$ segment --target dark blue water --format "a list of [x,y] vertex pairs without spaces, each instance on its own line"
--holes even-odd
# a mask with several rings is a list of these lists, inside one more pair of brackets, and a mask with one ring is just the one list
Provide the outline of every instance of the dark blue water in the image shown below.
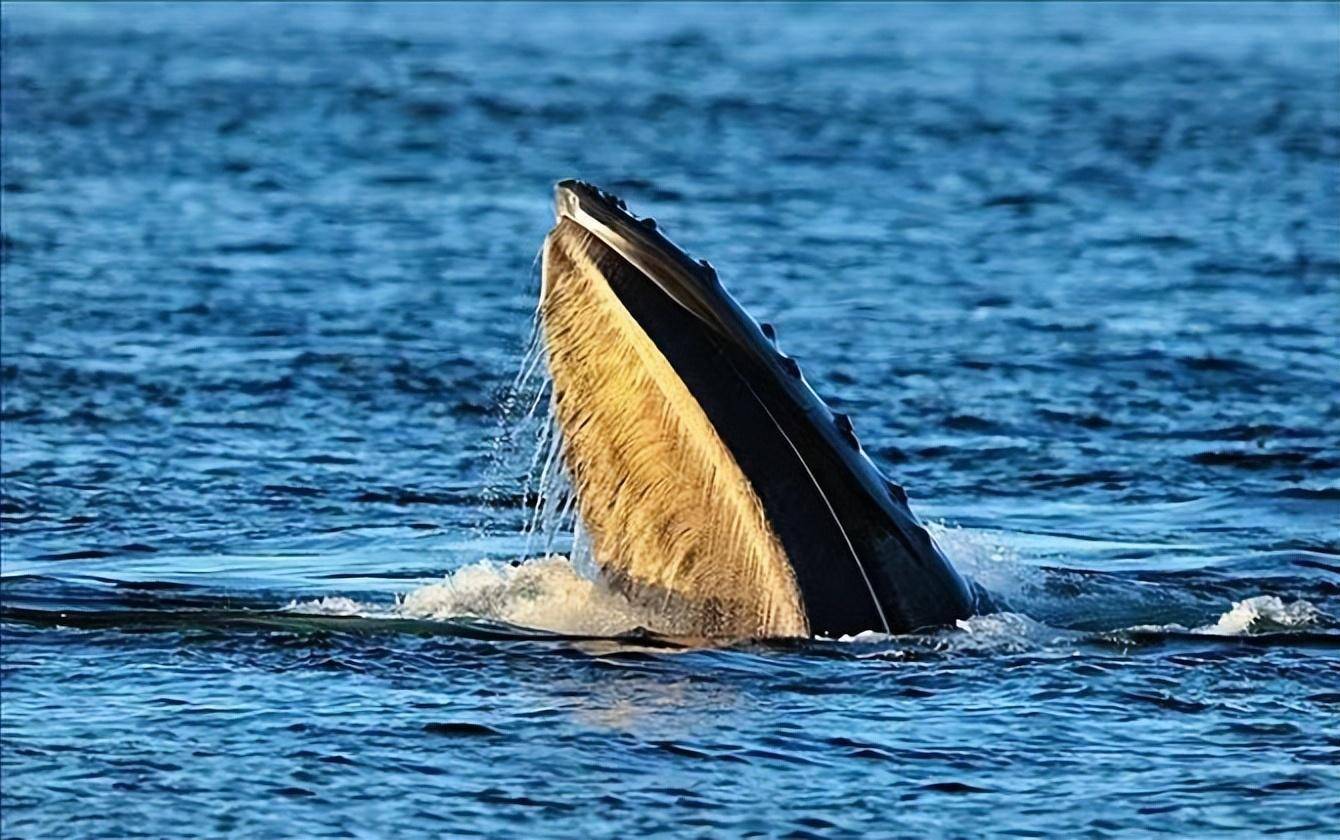
[[[738,835],[1335,834],[1340,814],[1340,6],[582,6],[5,6],[3,10],[3,650],[0,826],[5,836]],[[613,188],[719,273],[752,314],[772,322],[819,392],[854,417],[867,450],[901,482],[955,564],[998,594],[1008,610],[929,636],[700,648],[653,636],[599,641],[653,622],[525,537],[527,460],[510,392],[536,303],[532,262],[551,220],[550,185],[572,175]]]

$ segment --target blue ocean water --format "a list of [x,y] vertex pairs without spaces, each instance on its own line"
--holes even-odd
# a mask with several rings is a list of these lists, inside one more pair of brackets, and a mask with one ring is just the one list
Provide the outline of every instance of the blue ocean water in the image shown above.
[[[6,5],[0,18],[3,191],[0,831],[5,837],[502,835],[911,836],[1337,833],[1340,812],[1340,6],[1308,5],[582,5]],[[534,496],[516,379],[535,307],[534,258],[550,222],[552,182],[575,175],[616,191],[719,273],[747,310],[772,323],[821,396],[854,416],[865,447],[902,484],[954,563],[997,595],[1006,611],[928,636],[706,646],[627,631],[653,622],[524,533]]]

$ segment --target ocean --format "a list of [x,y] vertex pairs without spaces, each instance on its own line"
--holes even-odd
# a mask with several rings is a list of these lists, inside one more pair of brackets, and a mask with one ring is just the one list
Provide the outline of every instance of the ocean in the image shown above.
[[[762,836],[1336,836],[1340,815],[1340,5],[1032,5],[5,5],[0,16],[3,220],[0,609],[0,831],[5,837]],[[614,190],[694,256],[712,260],[728,289],[778,336],[821,396],[852,417],[870,456],[901,485],[951,561],[999,600],[1002,611],[921,635],[707,644],[653,633],[655,621],[568,560],[563,534],[533,529],[535,428],[544,413],[517,384],[535,315],[539,245],[553,221],[552,185],[573,176]]]

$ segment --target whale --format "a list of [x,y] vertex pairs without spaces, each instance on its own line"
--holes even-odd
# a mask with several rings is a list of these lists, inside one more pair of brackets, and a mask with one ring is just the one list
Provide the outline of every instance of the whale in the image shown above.
[[594,566],[611,587],[629,597],[675,613],[701,635],[756,638],[849,636],[867,632],[906,634],[949,625],[979,610],[977,589],[958,573],[911,510],[905,489],[882,473],[866,453],[848,416],[832,411],[808,384],[796,360],[780,351],[774,326],[754,320],[723,286],[710,262],[693,259],[662,232],[654,219],[630,213],[626,201],[585,181],[563,179],[554,188],[555,221],[542,246],[538,316],[562,461]]

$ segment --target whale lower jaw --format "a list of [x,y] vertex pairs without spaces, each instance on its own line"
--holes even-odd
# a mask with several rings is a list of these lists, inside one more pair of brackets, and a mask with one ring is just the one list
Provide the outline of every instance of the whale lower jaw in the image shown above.
[[969,589],[907,508],[902,490],[883,477],[861,449],[846,418],[832,413],[805,383],[797,367],[723,289],[709,265],[693,261],[646,220],[629,215],[620,200],[580,182],[561,182],[556,191],[557,220],[544,246],[540,317],[563,459],[595,561],[610,584],[636,599],[675,613],[677,623],[709,636],[770,637],[906,631],[949,623],[972,612]]

